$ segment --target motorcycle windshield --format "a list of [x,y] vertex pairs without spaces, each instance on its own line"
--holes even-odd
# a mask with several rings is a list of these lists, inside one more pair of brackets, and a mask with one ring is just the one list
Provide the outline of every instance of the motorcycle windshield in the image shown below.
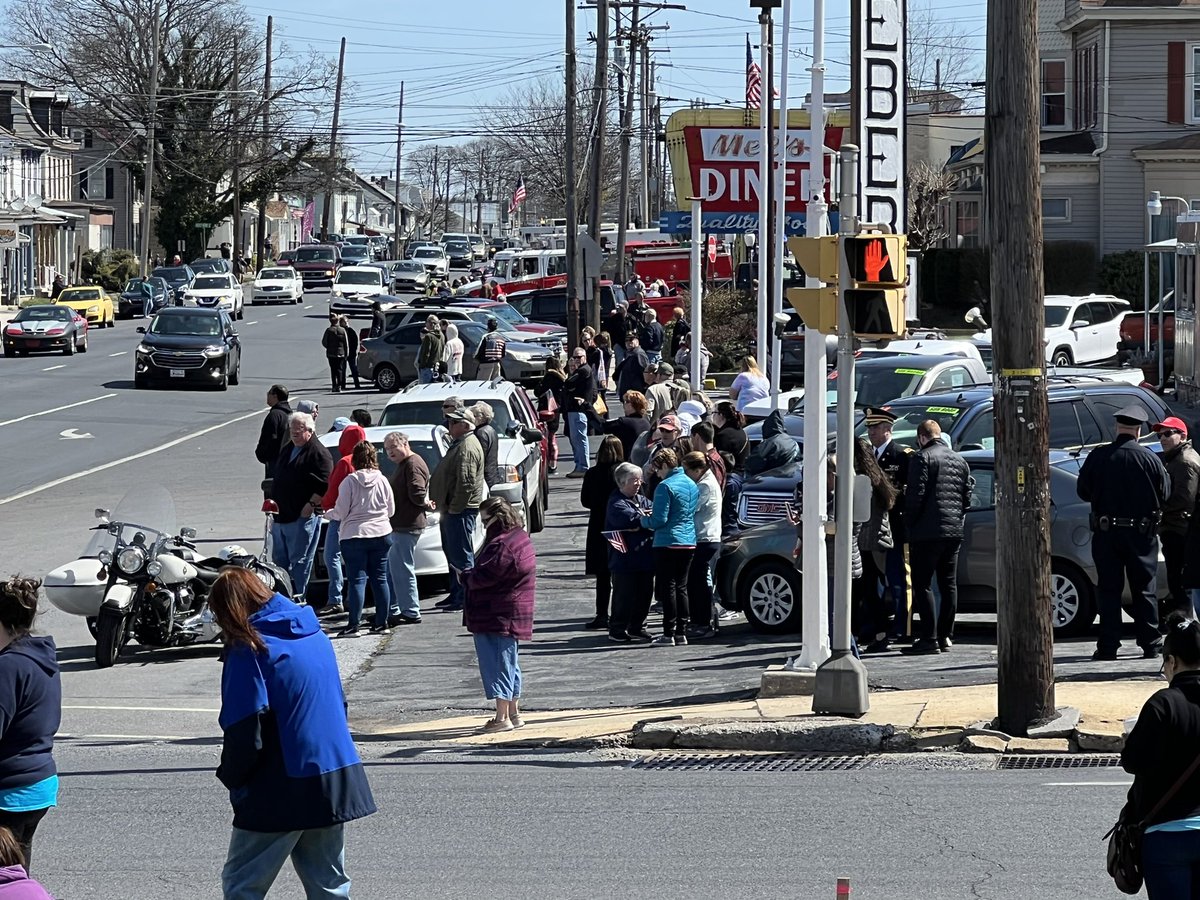
[[[175,504],[169,491],[161,485],[143,485],[131,489],[112,510],[108,518],[111,523],[122,523],[121,536],[123,542],[129,543],[139,531],[145,535],[146,543],[150,543],[161,535],[172,536],[178,534]],[[96,558],[101,550],[115,551],[116,537],[104,529],[93,532],[80,558]]]

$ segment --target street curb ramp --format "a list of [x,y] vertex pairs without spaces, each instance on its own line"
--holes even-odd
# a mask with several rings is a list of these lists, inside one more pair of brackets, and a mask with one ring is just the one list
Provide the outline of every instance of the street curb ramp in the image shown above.
[[844,718],[816,717],[802,720],[720,721],[690,719],[649,720],[636,723],[631,736],[631,746],[636,749],[653,750],[676,749],[759,751],[809,753],[833,753],[857,755],[882,752],[897,734],[894,725],[867,723],[848,723]]

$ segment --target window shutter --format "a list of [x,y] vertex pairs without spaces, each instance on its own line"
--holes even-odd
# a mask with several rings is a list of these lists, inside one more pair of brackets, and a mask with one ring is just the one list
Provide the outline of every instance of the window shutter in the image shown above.
[[106,167],[105,172],[105,199],[113,200],[114,194],[114,169],[111,167]]
[[78,172],[79,199],[84,200],[88,199],[88,169]]
[[1187,74],[1186,69],[1186,42],[1167,42],[1167,122],[1181,124],[1185,122]]

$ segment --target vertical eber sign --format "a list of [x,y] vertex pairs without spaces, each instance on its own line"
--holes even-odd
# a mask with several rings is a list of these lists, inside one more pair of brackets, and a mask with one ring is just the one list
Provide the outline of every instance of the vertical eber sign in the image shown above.
[[896,233],[905,233],[907,224],[906,185],[906,0],[855,0],[852,4],[852,61],[853,132],[860,148],[858,213],[861,222],[889,225]]

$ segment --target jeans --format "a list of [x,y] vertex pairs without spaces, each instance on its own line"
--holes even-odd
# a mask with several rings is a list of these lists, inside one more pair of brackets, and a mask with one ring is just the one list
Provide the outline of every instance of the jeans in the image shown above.
[[655,588],[656,598],[662,607],[664,636],[672,636],[685,633],[689,620],[688,575],[695,548],[676,548],[654,547],[655,566]]
[[1160,537],[1161,550],[1165,563],[1171,607],[1185,611],[1190,607],[1188,591],[1182,586],[1182,575],[1186,554],[1186,540],[1184,535],[1173,532],[1165,532]]
[[342,604],[344,583],[343,558],[340,549],[340,542],[338,536],[339,524],[338,520],[328,520],[324,550],[324,560],[328,575],[328,593],[327,604],[331,606]]
[[359,625],[365,603],[365,592],[368,578],[371,584],[375,605],[375,625],[386,625],[391,607],[391,592],[388,573],[388,555],[390,536],[354,538],[341,541],[341,547],[346,566],[346,577],[349,587],[347,601],[350,628]]
[[653,572],[611,572],[613,589],[612,612],[609,621],[609,633],[615,635],[626,634],[643,630],[651,603],[654,585]]
[[417,578],[415,571],[415,551],[421,532],[409,531],[393,531],[388,558],[391,580],[393,606],[398,607],[400,615],[416,619],[421,618]]
[[344,826],[340,824],[331,827],[290,832],[268,833],[233,828],[228,854],[222,873],[223,900],[264,900],[284,863],[290,857],[294,869],[303,886],[307,900],[350,899],[350,879],[345,871],[344,848]]
[[566,412],[567,428],[573,455],[575,469],[579,471],[586,471],[589,467],[590,449],[587,434],[587,416],[585,412]]
[[353,355],[347,358],[350,373],[356,388],[360,388],[360,375],[356,356]]
[[273,562],[288,571],[293,585],[293,597],[299,600],[304,598],[318,544],[321,518],[313,515],[288,523],[274,522],[272,530],[273,545],[272,550]]
[[[927,639],[952,639],[957,607],[957,567],[961,538],[948,539],[912,542],[909,546],[909,557],[912,569],[912,584],[914,603],[920,618],[920,637]],[[941,603],[935,608],[932,585],[936,574]]]
[[478,633],[473,635],[477,658],[486,699],[518,700],[521,696],[522,680],[518,657],[518,641],[513,637],[487,633]]
[[893,636],[902,637],[911,634],[912,620],[912,612],[910,604],[910,575],[908,545],[897,543],[895,547],[886,551],[886,561],[885,574],[888,591],[893,599],[894,609]]
[[1114,652],[1119,648],[1122,617],[1121,596],[1127,578],[1132,599],[1128,611],[1134,621],[1137,643],[1144,649],[1161,645],[1162,637],[1158,630],[1157,574],[1158,540],[1155,534],[1141,534],[1131,528],[1114,528],[1108,531],[1093,531],[1091,551],[1097,572],[1097,598],[1099,610],[1100,628],[1097,649],[1104,652]]
[[332,390],[338,392],[345,388],[346,380],[346,357],[328,357],[327,360],[329,364]]
[[1186,900],[1200,895],[1200,831],[1156,831],[1145,834],[1143,839],[1142,856],[1145,885],[1149,900]]
[[432,368],[420,368],[418,371],[418,381],[422,384],[429,384],[434,382],[436,375],[436,370]]
[[[454,570],[463,571],[474,567],[474,554],[473,537],[479,509],[469,508],[459,513],[443,512],[439,521],[443,551],[449,564]],[[449,598],[453,606],[461,608],[464,602],[465,590],[458,576],[452,571],[450,575],[450,591]]]
[[687,582],[690,622],[697,627],[709,627],[713,621],[714,575],[715,563],[721,547],[720,542],[698,542],[690,565]]
[[38,825],[49,809],[44,808],[39,810],[23,811],[16,812],[4,810],[0,810],[0,825],[9,829],[20,848],[25,859],[25,869],[27,873],[31,871],[32,859],[32,841]]

